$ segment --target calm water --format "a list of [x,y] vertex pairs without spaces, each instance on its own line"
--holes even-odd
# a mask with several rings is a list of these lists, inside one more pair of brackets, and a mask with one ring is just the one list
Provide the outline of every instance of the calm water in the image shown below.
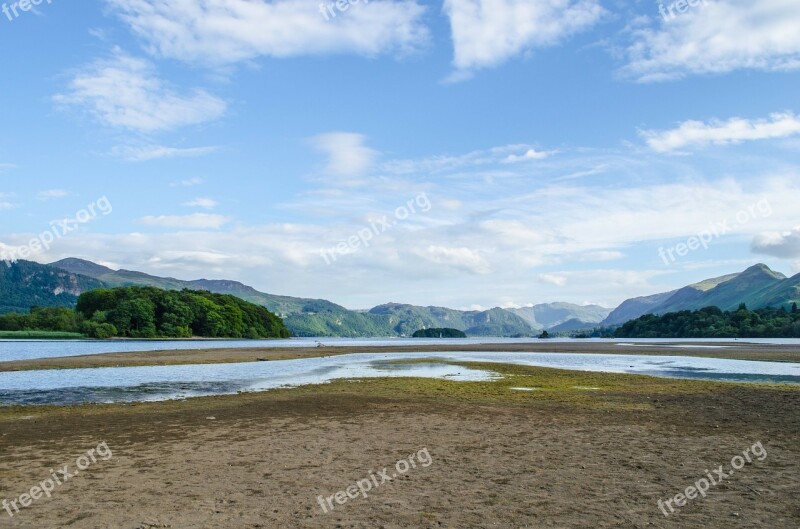
[[[239,340],[135,341],[131,340],[117,341],[76,341],[0,340],[0,361],[5,361],[111,353],[165,350],[184,350],[230,348],[299,347],[313,347],[319,342],[329,346],[360,346],[369,347],[410,345],[422,347],[432,345],[514,344],[533,343],[540,345],[547,343],[540,340],[528,338],[515,339],[503,338],[447,339],[368,338],[363,339],[324,338],[296,338],[283,340]],[[707,343],[709,347],[719,347],[719,343],[732,341],[728,339],[687,340],[673,339],[658,339],[614,340],[594,339],[586,340],[552,339],[548,342],[582,342],[631,344],[631,346],[647,346],[648,344],[669,342],[678,347],[681,342],[700,342]],[[800,339],[749,339],[741,343],[789,344],[800,345]]]
[[495,362],[597,372],[646,374],[661,377],[800,384],[800,364],[668,356],[542,353],[421,353],[367,353],[283,361],[230,364],[134,367],[12,372],[0,373],[0,405],[27,404],[73,404],[87,402],[127,402],[172,399],[233,393],[329,382],[337,379],[367,377],[402,376],[445,378],[462,381],[476,381],[490,379],[498,375],[492,372],[434,363],[395,366],[391,360],[433,358],[451,361]]

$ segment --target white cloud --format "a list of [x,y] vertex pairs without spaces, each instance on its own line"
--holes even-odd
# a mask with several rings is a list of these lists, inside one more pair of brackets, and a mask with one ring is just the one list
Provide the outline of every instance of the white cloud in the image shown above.
[[502,161],[505,163],[515,163],[534,160],[541,160],[547,158],[553,154],[550,152],[538,151],[535,149],[529,149],[524,153],[520,155],[511,154]]
[[149,226],[183,229],[218,229],[230,221],[230,218],[222,215],[197,213],[195,214],[180,216],[147,216],[140,219],[139,223]]
[[313,146],[328,156],[327,171],[333,174],[341,176],[355,176],[363,173],[372,166],[377,156],[378,152],[365,146],[365,137],[359,134],[344,132],[333,132],[316,136],[311,139]]
[[781,232],[768,232],[760,234],[755,238],[752,244],[752,250],[756,253],[764,254],[786,259],[800,258],[800,226],[796,226],[792,230]]
[[450,19],[455,54],[454,65],[461,72],[451,81],[464,79],[464,71],[496,66],[515,56],[534,49],[557,45],[568,37],[585,30],[597,23],[605,12],[597,0],[445,0],[444,9]]
[[10,202],[4,201],[0,201],[0,210],[12,209],[12,208],[16,207],[16,205]]
[[578,256],[578,260],[581,261],[593,262],[618,260],[624,257],[624,253],[617,251],[594,251],[592,252],[587,252],[583,254]]
[[415,249],[413,253],[429,262],[474,274],[489,274],[491,271],[491,266],[476,250],[465,247],[452,247],[429,245],[428,247]]
[[464,168],[489,165],[508,164],[532,160],[542,160],[557,153],[553,151],[540,151],[531,145],[523,144],[512,144],[484,150],[476,150],[465,154],[455,155],[439,155],[416,160],[393,160],[381,165],[384,171],[396,174],[406,174],[419,173],[428,174]]
[[725,73],[740,69],[750,69],[766,71],[782,71],[800,68],[800,12],[796,0],[717,0],[704,3],[666,21],[657,16],[658,26],[650,25],[632,30],[633,39],[627,50],[629,63],[622,69],[623,75],[644,82],[671,80],[694,74]]
[[150,62],[130,56],[116,48],[111,59],[98,60],[83,68],[70,82],[68,92],[56,95],[53,99],[59,104],[83,109],[104,125],[142,132],[169,131],[183,126],[198,124],[217,119],[225,113],[227,105],[224,101],[198,88],[187,94],[179,94],[157,77],[155,69]]
[[800,133],[800,118],[791,112],[772,114],[769,119],[750,120],[736,117],[725,121],[716,120],[709,123],[691,120],[683,123],[676,129],[661,131],[648,130],[640,133],[646,140],[649,147],[658,152],[669,152],[678,150],[684,147],[733,144],[749,141],[782,138]]
[[211,146],[207,147],[181,148],[170,147],[157,145],[147,145],[143,146],[117,146],[112,149],[112,155],[133,162],[143,162],[158,159],[180,157],[194,157],[201,156],[212,153],[218,150],[218,147]]
[[47,190],[44,190],[37,193],[37,200],[48,200],[62,198],[67,196],[68,192],[64,190],[60,189],[51,189]]
[[189,207],[198,207],[202,208],[211,209],[215,208],[219,204],[215,200],[207,198],[198,198],[191,201],[185,203],[182,205]]
[[556,274],[540,274],[538,277],[539,282],[552,285],[559,286],[565,286],[567,282],[567,278],[565,276]]
[[[387,172],[381,163],[363,175],[364,186],[343,189],[338,178],[314,179],[311,188],[289,200],[272,202],[278,211],[300,212],[304,224],[275,222],[262,225],[189,221],[182,217],[156,217],[144,232],[116,234],[88,233],[72,239],[65,238],[47,254],[48,262],[77,253],[88,258],[100,256],[123,267],[182,278],[208,277],[238,279],[269,293],[326,298],[352,308],[367,308],[389,300],[457,307],[479,304],[490,308],[506,301],[522,302],[603,300],[612,305],[632,296],[667,291],[703,278],[743,269],[746,265],[728,262],[729,254],[753,260],[741,243],[762,233],[779,232],[797,224],[797,205],[800,201],[800,174],[783,160],[752,157],[711,157],[711,164],[701,155],[690,158],[654,157],[649,153],[572,149],[541,162],[502,165],[508,154],[523,154],[532,147],[510,146],[480,150],[478,155],[454,153],[435,173],[409,175]],[[333,247],[370,226],[370,220],[387,216],[424,190],[433,206],[426,214],[415,214],[329,266],[321,256],[321,249]],[[657,255],[658,246],[671,246],[726,220],[731,230],[705,250],[672,267],[665,267]],[[608,178],[561,181],[563,175],[603,165]],[[738,212],[745,211],[766,196],[774,213],[768,217],[757,210],[742,224],[736,220]],[[11,234],[3,242],[25,244],[34,234]],[[686,270],[697,261],[714,261],[714,269]],[[439,156],[408,160],[408,166],[420,168]],[[217,197],[199,189],[177,202],[197,197]],[[477,161],[485,159],[501,165],[503,174]],[[615,266],[601,270],[606,259]]]
[[152,53],[189,62],[223,65],[264,56],[284,58],[308,55],[325,55],[345,53],[369,56],[395,52],[404,53],[417,49],[428,41],[428,31],[421,20],[426,8],[411,0],[388,0],[367,2],[351,5],[346,12],[337,13],[336,20],[326,20],[322,12],[328,3],[317,0],[171,0],[106,0],[133,31],[147,43]]
[[170,183],[170,187],[192,187],[200,185],[204,183],[204,179],[197,177],[191,177],[193,178],[186,179],[179,181]]

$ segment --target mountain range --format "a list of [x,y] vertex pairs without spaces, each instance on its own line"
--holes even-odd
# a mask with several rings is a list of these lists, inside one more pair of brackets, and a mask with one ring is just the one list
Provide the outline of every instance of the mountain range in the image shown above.
[[790,278],[762,264],[757,264],[740,273],[710,279],[669,292],[627,300],[614,310],[600,325],[605,326],[616,326],[646,314],[662,314],[684,310],[695,310],[714,305],[724,311],[734,310],[743,302],[750,309],[781,306],[788,307],[794,302],[800,302],[800,273]]
[[264,293],[237,281],[204,279],[188,281],[127,270],[115,270],[83,259],[69,258],[47,265],[22,260],[0,268],[0,312],[25,312],[32,306],[74,306],[80,293],[99,288],[138,285],[173,290],[177,289],[206,290],[216,293],[233,295],[264,306],[281,317],[294,335],[312,337],[376,337],[409,336],[417,330],[429,328],[456,328],[471,336],[533,336],[544,330],[551,332],[567,332],[604,326],[616,326],[646,314],[660,314],[682,310],[693,310],[713,305],[725,310],[735,309],[742,302],[752,309],[770,306],[787,306],[800,301],[800,274],[789,278],[760,263],[742,272],[706,280],[677,290],[627,300],[614,310],[595,305],[584,306],[567,303],[547,303],[518,308],[495,308],[488,310],[465,311],[439,307],[389,303],[366,310],[351,310],[326,300],[290,297]]
[[[440,307],[425,307],[394,303],[384,304],[368,310],[351,310],[326,300],[289,297],[264,293],[237,281],[204,279],[188,281],[167,277],[160,277],[129,270],[115,270],[84,259],[69,258],[47,265],[26,262],[26,266],[36,266],[68,272],[77,278],[89,278],[107,287],[139,285],[170,289],[208,290],[215,293],[230,294],[264,306],[284,319],[286,325],[294,335],[314,337],[342,337],[409,336],[418,330],[428,328],[455,328],[465,332],[470,336],[532,336],[546,329],[552,329],[562,325],[595,326],[610,313],[612,309],[596,306],[583,306],[564,303],[543,304],[519,309],[496,308],[488,310],[464,311]],[[100,288],[96,283],[87,288]],[[28,287],[20,285],[23,291]]]

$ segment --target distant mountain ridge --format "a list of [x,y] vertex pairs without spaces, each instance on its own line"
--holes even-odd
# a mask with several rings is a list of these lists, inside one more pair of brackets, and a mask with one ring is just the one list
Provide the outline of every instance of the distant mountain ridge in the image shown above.
[[[547,330],[561,330],[560,327],[570,322],[569,328],[578,325],[582,328],[593,327],[608,317],[612,310],[598,305],[588,305],[584,306],[561,302],[540,304],[527,307],[507,309],[525,319],[536,331]],[[570,328],[565,330],[574,330]]]
[[616,309],[602,322],[603,327],[619,325],[647,314],[661,315],[666,313],[687,310],[697,310],[714,305],[724,311],[735,310],[742,302],[752,309],[771,307],[790,307],[793,302],[800,302],[800,273],[790,278],[762,264],[757,264],[738,274],[733,274],[711,279],[670,292],[627,300]]
[[583,306],[566,303],[550,303],[518,308],[464,311],[440,307],[424,307],[390,302],[365,311],[350,310],[327,300],[289,297],[264,293],[237,281],[204,279],[188,281],[127,270],[115,270],[86,260],[70,258],[49,265],[20,261],[0,270],[0,312],[25,312],[32,306],[73,306],[80,293],[98,288],[135,285],[152,286],[169,290],[183,289],[206,290],[221,294],[230,294],[263,306],[280,316],[294,335],[312,337],[382,337],[409,336],[419,329],[452,328],[463,331],[470,336],[536,336],[543,330],[554,332],[568,332],[602,326],[616,326],[644,315],[696,309],[714,305],[724,310],[736,309],[741,302],[753,309],[771,306],[790,306],[792,302],[800,302],[800,274],[789,278],[762,265],[753,266],[743,272],[706,280],[677,290],[627,300],[614,310],[594,305]]
[[441,307],[425,307],[393,303],[384,304],[365,311],[353,311],[326,300],[297,298],[267,294],[236,281],[203,279],[187,281],[126,270],[115,270],[83,259],[69,258],[50,264],[54,267],[93,278],[108,286],[146,285],[166,289],[179,289],[208,290],[215,293],[234,295],[253,303],[261,304],[284,319],[286,325],[296,336],[339,337],[410,336],[417,330],[431,328],[455,328],[473,336],[532,336],[544,329],[575,319],[590,327],[596,325],[610,313],[611,309],[595,306],[586,307],[564,303],[543,304],[519,309],[507,309],[497,308],[479,311],[463,311]]

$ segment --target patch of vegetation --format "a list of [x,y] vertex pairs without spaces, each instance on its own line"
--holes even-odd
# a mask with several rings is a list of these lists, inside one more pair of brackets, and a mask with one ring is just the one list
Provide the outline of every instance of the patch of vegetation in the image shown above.
[[83,334],[66,332],[42,331],[0,331],[0,339],[42,339],[53,340],[76,339],[82,339],[86,337]]
[[413,333],[412,338],[467,338],[467,334],[462,331],[450,328],[430,328],[428,329],[421,329]]
[[231,295],[213,294],[206,291],[168,291],[150,287],[122,287],[111,289],[98,289],[82,294],[78,299],[76,309],[58,308],[32,308],[30,314],[11,314],[0,316],[0,331],[24,332],[43,331],[66,333],[81,333],[93,338],[105,339],[115,337],[142,338],[186,338],[191,337],[259,339],[264,338],[287,338],[290,334],[279,317],[264,308]]
[[614,334],[619,338],[769,338],[800,337],[800,312],[795,302],[789,310],[785,308],[765,308],[752,311],[747,309],[746,304],[741,304],[736,311],[723,311],[716,307],[708,307],[695,311],[684,311],[669,313],[660,316],[654,315],[645,315],[622,325]]

